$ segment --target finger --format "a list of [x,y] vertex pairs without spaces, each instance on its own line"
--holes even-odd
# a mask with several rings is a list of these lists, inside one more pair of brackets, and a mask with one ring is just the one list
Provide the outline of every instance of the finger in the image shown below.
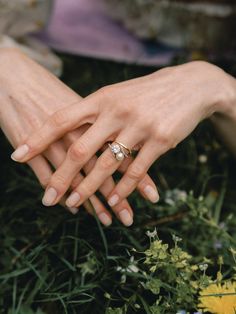
[[31,168],[38,179],[42,187],[45,188],[47,185],[49,181],[52,174],[52,171],[50,166],[46,159],[41,155],[39,155],[28,162],[28,164]]
[[64,147],[64,143],[60,141],[56,141],[56,142],[49,146],[47,150],[44,152],[44,156],[49,160],[52,165],[54,169],[58,168],[62,163],[66,157],[66,151]]
[[[118,204],[118,205],[113,207],[113,211],[117,217],[125,226],[129,226],[132,225],[133,221],[133,212],[127,200],[125,198],[123,201]],[[108,196],[115,187],[115,183],[112,177],[108,177],[100,187],[99,189],[102,194],[106,199]],[[91,172],[93,168],[96,163],[97,159],[96,157],[93,157],[86,165],[84,168],[85,172],[87,175]]]
[[[112,222],[112,218],[110,213],[106,208],[104,205],[94,193],[90,198],[83,203],[83,205],[89,214],[93,215],[96,214],[101,223],[107,226],[111,225]],[[81,183],[84,178],[84,176],[80,173],[78,173],[74,179],[71,185],[71,187],[73,190]]]
[[[100,122],[98,121],[88,129],[88,131],[75,142],[73,144],[69,149],[65,160],[60,167],[54,174],[51,178],[45,193],[44,198],[44,202],[45,206],[50,206],[55,205],[66,192],[71,184],[72,181],[76,173],[78,173],[89,160],[99,149],[103,145],[106,140],[108,132],[109,132],[108,128],[102,126]],[[95,193],[92,193],[90,196]]]
[[89,128],[92,125],[86,124],[77,129],[72,131],[71,131],[63,136],[63,140],[66,150],[67,151],[73,143],[77,141]]
[[68,132],[75,129],[84,124],[94,122],[98,111],[98,103],[96,97],[88,97],[78,103],[75,103],[74,105],[63,108],[52,114],[50,118],[36,131],[20,146],[14,151],[11,157],[14,160],[20,162],[25,162],[42,152],[51,144]]
[[[158,198],[159,200],[159,196],[158,191],[155,184],[151,178],[147,173],[142,180],[138,183],[137,188],[137,189],[142,196],[152,202],[155,203]],[[125,173],[130,164],[133,162],[133,158],[132,157],[128,157],[130,158],[127,158],[123,161],[118,169],[119,172],[124,173]],[[137,145],[132,149],[137,150],[138,150],[142,148],[142,145]],[[102,151],[105,151],[105,145],[102,149]]]
[[[163,148],[159,147],[151,142],[147,142],[140,151],[135,159],[129,166],[127,170],[124,175],[115,188],[109,196],[108,201],[109,206],[113,206],[117,204],[131,193],[133,192],[139,182],[144,179],[145,175],[149,168],[156,159],[164,153]],[[150,194],[154,202],[157,202],[159,198],[158,193],[155,200],[154,197],[155,189],[154,191],[151,185],[146,188],[145,194]]]
[[[49,147],[44,153],[44,155],[53,167],[55,169],[57,169],[61,164],[64,160],[66,156],[66,152],[64,148],[64,144],[62,142],[58,141],[49,146]],[[76,214],[77,213],[79,209],[77,208],[70,207],[65,206],[65,199],[61,199],[60,203],[61,205],[66,207],[72,214]],[[47,185],[50,180],[50,176],[49,179],[47,183]],[[51,172],[51,177],[53,174],[53,172]]]
[[[39,181],[42,187],[45,188],[47,185],[49,181],[52,174],[52,171],[50,165],[46,159],[41,155],[39,155],[28,162],[29,165],[35,174]],[[61,204],[63,207],[65,204],[65,200],[63,201],[62,199]],[[70,211],[74,214],[76,213],[72,210]]]
[[[111,221],[111,216],[109,212],[98,198],[94,195],[93,195],[89,198],[90,202],[88,201],[87,201],[83,204],[87,211],[93,215],[94,215],[94,211],[97,214],[100,220],[103,224],[107,226],[111,224],[112,220]],[[58,141],[50,146],[48,150],[45,153],[45,155],[51,163],[55,168],[59,167],[64,160],[66,156],[66,152],[64,147],[64,143],[62,143]],[[84,178],[81,173],[78,173],[75,178],[71,188],[74,189],[83,179]],[[67,207],[70,211],[71,213],[75,214],[80,210],[76,207]]]
[[[98,159],[93,169],[76,189],[70,196],[67,200],[68,205],[74,204],[78,205],[99,189],[99,188],[107,178],[113,174],[119,167],[122,161],[117,160],[114,156],[109,147]],[[116,141],[118,142],[125,143],[123,144],[128,147],[132,147],[137,144],[138,138],[138,134],[136,133],[130,134],[122,134],[118,137]],[[125,141],[126,138],[126,143]]]
[[[125,224],[123,225],[130,226],[133,222],[133,212],[127,200],[125,198],[125,200],[113,208],[113,210],[118,219],[119,219]],[[112,177],[110,177],[100,186],[99,190],[106,199],[108,195],[109,195],[114,188],[115,187],[115,183]],[[81,129],[79,130],[75,130],[72,132],[68,133],[64,139],[65,139],[65,143],[68,148],[73,142],[74,142],[78,139],[77,138],[81,136]],[[86,175],[91,171],[96,163],[98,157],[94,156],[87,162],[83,169],[85,171]],[[101,220],[100,218],[101,218],[106,221],[108,221],[106,216],[102,213],[97,217]],[[75,188],[78,186],[80,182],[76,183],[73,179],[74,187]],[[87,127],[88,128],[84,129],[82,133],[83,133],[89,128]],[[128,211],[128,213],[125,212]]]
[[[48,162],[42,155],[39,155],[28,162],[29,165],[38,179],[42,187],[45,188],[47,185],[53,173],[50,165],[49,162],[51,163],[51,161]],[[62,199],[61,205],[63,206],[65,205],[65,201],[64,199],[64,203]]]
[[[142,196],[147,199],[153,203],[156,203],[158,199],[159,201],[159,196],[157,188],[154,182],[148,174],[146,173],[143,179],[140,180],[137,185],[137,189]],[[129,157],[130,158],[125,159],[118,169],[118,171],[124,174],[128,168],[131,163],[133,162],[133,158]]]

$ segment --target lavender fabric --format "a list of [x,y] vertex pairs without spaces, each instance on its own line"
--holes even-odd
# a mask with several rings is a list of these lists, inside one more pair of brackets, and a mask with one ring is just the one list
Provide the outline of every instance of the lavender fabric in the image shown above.
[[157,43],[149,43],[140,40],[130,33],[120,24],[112,19],[109,14],[105,5],[102,0],[56,0],[54,6],[50,21],[45,31],[39,37],[51,47],[59,51],[86,56],[138,64],[145,65],[150,65],[161,66],[169,64],[176,53],[176,49],[164,46]]

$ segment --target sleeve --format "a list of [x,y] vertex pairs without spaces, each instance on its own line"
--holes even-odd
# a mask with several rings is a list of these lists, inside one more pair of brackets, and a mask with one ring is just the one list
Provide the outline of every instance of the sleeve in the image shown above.
[[31,58],[45,67],[58,76],[61,74],[62,64],[60,59],[56,55],[51,52],[49,48],[31,36],[27,35],[38,31],[44,27],[49,19],[52,8],[52,0],[0,0],[0,49],[6,47],[15,47],[21,50]]

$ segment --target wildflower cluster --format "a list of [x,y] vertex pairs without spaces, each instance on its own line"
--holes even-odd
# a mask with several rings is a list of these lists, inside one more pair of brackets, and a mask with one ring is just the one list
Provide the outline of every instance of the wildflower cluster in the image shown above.
[[[132,273],[139,273],[141,281],[142,288],[150,293],[149,298],[153,300],[152,304],[147,302],[148,313],[155,314],[168,314],[172,313],[181,314],[201,314],[202,310],[207,311],[213,314],[233,314],[236,306],[236,282],[224,281],[222,279],[221,269],[223,262],[222,258],[219,258],[220,269],[218,272],[216,280],[206,274],[208,267],[207,261],[212,262],[206,258],[200,263],[193,263],[193,257],[182,249],[179,244],[183,240],[176,235],[172,235],[173,243],[172,247],[160,240],[156,228],[153,232],[148,231],[147,234],[150,240],[150,245],[148,249],[144,251],[144,258],[137,262],[132,255],[129,265],[125,268],[118,267],[117,270],[122,272],[121,282],[123,283],[127,280],[126,276],[124,282],[124,273],[128,276],[132,277]],[[142,307],[136,298],[130,298],[128,307],[126,303],[122,308],[116,308],[108,307],[105,314],[128,313],[129,305],[137,309]],[[177,307],[179,309],[176,313]]]
[[[181,240],[178,236],[173,235],[174,245],[171,249],[168,244],[165,244],[158,238],[156,230],[147,233],[151,241],[150,246],[144,253],[144,258],[142,262],[139,262],[139,270],[143,277],[141,282],[144,289],[152,293],[153,304],[149,304],[150,313],[156,314],[167,313],[172,313],[176,308],[176,306],[187,308],[192,307],[196,300],[196,294],[202,282],[206,283],[210,282],[205,274],[203,275],[200,269],[197,265],[191,263],[191,256],[180,248],[178,244]],[[106,314],[110,313],[116,313],[117,308],[112,312],[112,308],[109,308]],[[123,308],[123,313],[126,313]]]

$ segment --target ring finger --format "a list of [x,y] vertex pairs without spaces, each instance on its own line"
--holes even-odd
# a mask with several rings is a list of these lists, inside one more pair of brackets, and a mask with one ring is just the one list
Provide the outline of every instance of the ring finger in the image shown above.
[[[166,150],[160,145],[155,145],[157,144],[149,140],[142,148],[135,159],[129,166],[127,170],[122,178],[116,186],[112,192],[108,199],[108,203],[111,207],[116,205],[130,194],[136,188],[139,183],[145,176],[148,170],[155,160],[163,154]],[[147,185],[144,191],[147,196],[148,194],[150,199],[151,197],[154,204],[159,200],[159,196],[153,188],[153,186]]]
[[[111,175],[118,169],[122,162],[122,160],[117,160],[112,153],[110,147],[102,153],[102,154],[98,159],[93,169],[81,183],[72,193],[69,197],[66,202],[67,206],[78,206],[82,203],[100,187],[107,178]],[[133,147],[139,143],[140,139],[140,135],[134,132],[133,134],[128,134],[124,133],[119,135],[115,142],[123,143],[126,147]]]

